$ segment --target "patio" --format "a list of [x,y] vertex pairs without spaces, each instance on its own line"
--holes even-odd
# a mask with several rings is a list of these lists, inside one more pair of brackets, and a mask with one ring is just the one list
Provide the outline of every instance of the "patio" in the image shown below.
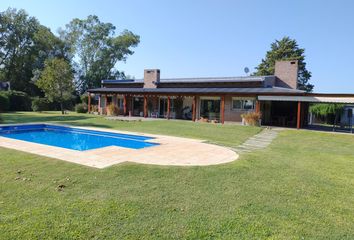
[[100,131],[140,135],[155,138],[147,141],[157,143],[160,145],[139,149],[133,149],[115,146],[111,146],[84,151],[79,151],[57,147],[41,144],[2,137],[0,137],[0,147],[3,147],[48,157],[54,158],[74,163],[96,168],[103,168],[125,162],[132,162],[146,164],[164,165],[185,166],[202,166],[220,164],[230,162],[235,160],[239,157],[237,153],[225,147],[207,143],[201,140],[197,140],[185,138],[150,134],[146,134],[113,130],[108,130],[100,128],[88,128],[76,127],[83,129],[88,129]]

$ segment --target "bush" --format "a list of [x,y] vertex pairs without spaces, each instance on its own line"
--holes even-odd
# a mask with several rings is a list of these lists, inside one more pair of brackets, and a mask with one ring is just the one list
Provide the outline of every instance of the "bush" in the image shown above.
[[86,93],[80,96],[81,103],[83,103],[87,104],[88,102],[88,94]]
[[3,112],[9,110],[9,100],[8,96],[4,95],[0,93],[0,112]]
[[113,116],[117,116],[119,113],[119,108],[113,104],[111,104],[107,106],[107,115]]
[[340,115],[344,110],[344,104],[329,104],[322,103],[318,104],[315,104],[311,105],[309,111],[317,116],[324,116],[324,117],[331,114],[333,115],[337,114]]
[[9,111],[31,111],[31,100],[27,93],[19,91],[6,91],[2,93],[2,94],[8,97],[9,103]]
[[78,103],[80,104],[76,104],[75,107],[75,111],[78,113],[87,113],[88,109],[88,108],[87,104],[83,103]]
[[49,99],[36,97],[32,99],[32,106],[31,106],[33,111],[38,112],[44,111],[55,110],[55,107],[53,106],[51,106],[50,102],[47,100]]
[[246,125],[254,126],[258,126],[260,125],[260,121],[261,117],[262,116],[260,112],[247,112],[249,113],[242,114],[241,117],[243,118]]
[[91,107],[90,112],[94,112],[92,113],[98,112],[99,108],[98,110],[98,105],[91,105]]

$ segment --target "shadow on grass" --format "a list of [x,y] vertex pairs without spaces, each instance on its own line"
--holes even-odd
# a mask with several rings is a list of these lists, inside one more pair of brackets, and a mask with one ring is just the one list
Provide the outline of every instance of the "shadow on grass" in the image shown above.
[[[80,122],[75,122],[65,121],[64,125],[65,124],[66,124],[74,126],[90,127],[107,128],[114,129],[114,127],[109,125],[103,124],[90,123]],[[58,124],[60,124],[59,122]]]
[[42,115],[44,116],[36,115],[31,115],[27,114],[22,118],[23,113],[17,113],[14,115],[8,114],[4,119],[4,123],[20,123],[41,122],[67,122],[78,121],[83,120],[92,119],[95,117],[85,116],[72,116],[68,115],[58,116],[54,116]]

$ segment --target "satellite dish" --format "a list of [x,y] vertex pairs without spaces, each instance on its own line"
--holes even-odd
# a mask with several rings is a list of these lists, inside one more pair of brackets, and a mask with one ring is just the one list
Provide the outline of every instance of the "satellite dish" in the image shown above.
[[246,76],[249,72],[249,68],[247,67],[246,67],[245,66],[244,71],[246,74]]

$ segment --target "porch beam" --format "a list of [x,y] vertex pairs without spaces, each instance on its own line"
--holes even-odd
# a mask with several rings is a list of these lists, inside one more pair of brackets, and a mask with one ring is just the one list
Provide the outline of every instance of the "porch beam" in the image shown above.
[[170,107],[171,103],[170,102],[170,97],[168,97],[167,100],[167,119],[170,119]]
[[302,102],[298,101],[297,112],[297,129],[300,129],[301,125],[301,103]]
[[192,108],[192,120],[193,122],[196,121],[196,96],[193,97]]
[[145,94],[144,99],[144,118],[147,118],[148,112],[147,106],[148,104],[147,103],[148,99],[147,101],[147,97]]
[[221,116],[220,121],[223,125],[224,124],[225,114],[225,96],[221,96],[221,108],[220,106],[221,110],[220,108],[221,114],[220,112]]

